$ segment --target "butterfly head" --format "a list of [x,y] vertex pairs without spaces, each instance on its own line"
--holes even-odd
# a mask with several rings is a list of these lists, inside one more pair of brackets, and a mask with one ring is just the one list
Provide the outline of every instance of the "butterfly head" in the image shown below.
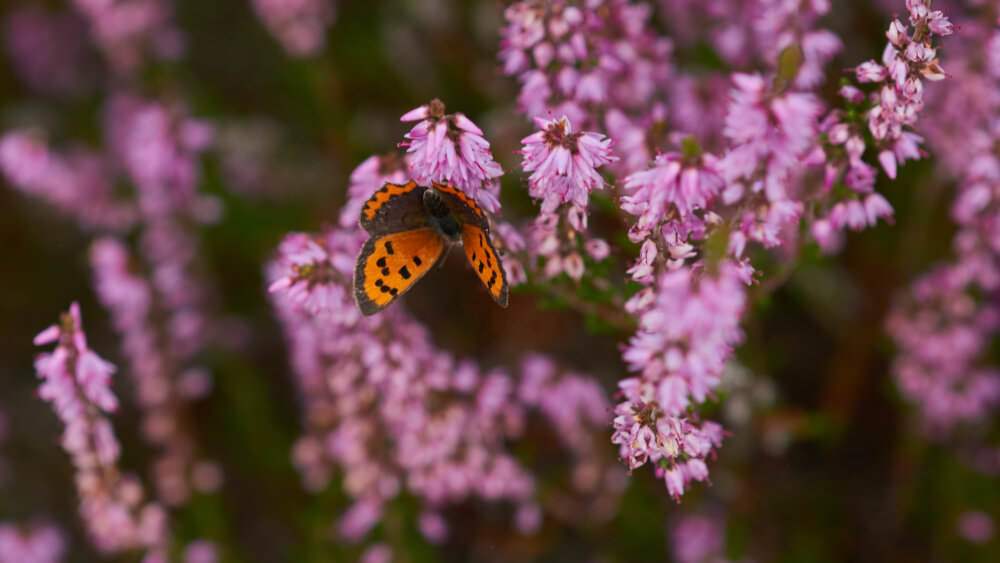
[[433,188],[429,188],[423,192],[423,206],[431,225],[445,238],[454,242],[460,239],[462,231],[462,224],[458,217],[452,211],[448,206],[439,192]]

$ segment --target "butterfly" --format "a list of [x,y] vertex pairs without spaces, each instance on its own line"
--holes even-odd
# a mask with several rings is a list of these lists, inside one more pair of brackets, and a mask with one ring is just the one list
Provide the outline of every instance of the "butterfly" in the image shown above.
[[360,226],[371,236],[363,246],[357,260],[354,276],[354,294],[357,305],[364,315],[371,315],[384,309],[406,292],[441,259],[446,248],[460,240],[472,268],[497,303],[505,308],[508,302],[508,282],[497,252],[491,241],[487,217],[473,199],[455,187],[433,183],[431,187],[419,186],[413,180],[403,185],[388,183],[373,194],[363,206],[359,219]]

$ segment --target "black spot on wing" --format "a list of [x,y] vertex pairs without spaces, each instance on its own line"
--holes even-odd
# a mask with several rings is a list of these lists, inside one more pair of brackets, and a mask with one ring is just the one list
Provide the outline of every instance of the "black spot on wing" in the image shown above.
[[481,274],[483,273],[484,269],[484,264],[483,262],[479,262],[478,268],[478,272]]
[[376,264],[379,268],[383,268],[386,267],[386,257],[384,256],[377,260]]
[[409,279],[411,276],[411,274],[405,265],[398,270],[399,275],[404,279]]
[[492,271],[492,275],[487,284],[488,287],[491,291],[497,280],[497,275],[496,271]]
[[386,267],[381,270],[382,275],[386,276],[390,274],[390,272],[389,268]]
[[394,250],[393,249],[392,244],[390,241],[386,241],[384,244],[385,249],[388,255],[389,254],[390,255],[394,254]]
[[418,257],[420,256],[414,256],[413,259],[413,261],[416,266],[420,266],[422,264],[422,260]]

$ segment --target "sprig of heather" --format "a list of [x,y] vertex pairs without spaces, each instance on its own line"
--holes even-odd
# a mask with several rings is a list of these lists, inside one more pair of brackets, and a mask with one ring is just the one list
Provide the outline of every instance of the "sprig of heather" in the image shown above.
[[134,72],[150,59],[174,60],[181,55],[185,47],[185,39],[182,33],[172,22],[172,3],[167,0],[71,0],[77,11],[88,21],[92,38],[113,70],[126,74]]
[[61,561],[66,550],[66,542],[63,532],[57,527],[51,524],[19,525],[0,521],[0,563],[56,563]]
[[143,420],[142,429],[144,438],[160,450],[153,467],[153,474],[158,496],[164,503],[174,506],[183,503],[193,491],[210,492],[220,487],[221,471],[215,462],[200,459],[192,425],[189,403],[204,396],[211,388],[211,376],[202,368],[187,364],[163,345],[168,337],[158,319],[157,292],[150,280],[142,272],[141,262],[134,257],[126,245],[115,237],[100,238],[92,244],[90,251],[95,290],[100,301],[110,312],[115,331],[122,337],[122,350],[129,363],[136,403],[140,406]]
[[[143,260],[129,258],[133,252],[115,238],[102,239],[94,245],[92,254],[95,282],[101,302],[111,311],[130,365],[139,404],[145,408],[144,436],[164,450],[153,470],[159,498],[172,506],[183,502],[194,488],[206,491],[218,487],[219,471],[215,464],[199,460],[185,403],[208,392],[210,377],[194,360],[207,343],[219,340],[221,322],[210,308],[212,289],[199,264],[194,225],[216,220],[221,210],[216,199],[198,194],[199,156],[211,142],[212,130],[207,124],[189,117],[183,109],[120,93],[111,99],[106,110],[106,150],[102,153],[77,148],[64,156],[50,149],[29,132],[13,131],[0,138],[0,169],[13,186],[62,208],[88,230],[126,233],[136,229]],[[133,198],[114,196],[114,181],[128,179],[133,187]]]
[[873,189],[878,170],[862,159],[870,146],[876,151],[878,163],[890,179],[896,179],[898,166],[909,160],[922,158],[920,146],[924,139],[912,130],[924,107],[924,80],[938,81],[947,77],[938,62],[936,39],[952,34],[953,26],[943,12],[929,10],[930,1],[907,0],[908,25],[894,18],[886,34],[888,40],[880,63],[870,60],[855,67],[855,76],[859,85],[871,84],[875,89],[866,95],[861,86],[845,85],[839,90],[849,111],[832,110],[823,121],[825,172],[824,188],[828,191],[841,183],[848,188],[846,195],[830,194],[820,207],[811,226],[812,235],[825,251],[838,250],[844,229],[859,230],[875,224],[878,218],[891,218],[893,211],[891,205]]
[[90,93],[95,89],[98,66],[96,58],[89,48],[86,28],[83,20],[70,11],[48,11],[37,5],[29,4],[10,9],[2,24],[3,43],[12,67],[19,77],[34,91],[42,94],[70,98]]
[[211,385],[210,375],[195,362],[198,355],[210,342],[219,342],[222,324],[211,308],[213,288],[200,267],[194,225],[214,221],[221,212],[217,200],[198,193],[199,155],[211,143],[212,131],[206,124],[187,116],[185,110],[123,94],[112,99],[106,111],[107,145],[114,158],[133,185],[140,216],[139,248],[143,259],[134,258],[126,245],[113,239],[98,240],[92,247],[92,267],[99,298],[112,315],[134,378],[137,402],[144,407],[144,436],[161,450],[161,455],[153,467],[158,496],[169,505],[184,503],[194,489],[207,492],[218,487],[222,474],[215,463],[199,459],[188,403],[206,394]]
[[588,2],[527,0],[515,3],[505,10],[506,26],[502,31],[500,57],[505,74],[517,76],[522,85],[518,100],[520,109],[529,117],[567,116],[570,121],[583,129],[600,129],[606,111],[616,110],[631,119],[647,113],[657,91],[667,91],[672,74],[670,41],[651,32],[648,23],[651,10],[647,4],[618,0]]
[[325,45],[325,37],[326,29],[333,21],[336,12],[333,0],[254,0],[253,5],[257,15],[269,31],[289,54],[295,57],[307,57],[317,54]]
[[584,261],[581,254],[586,248],[596,261],[608,255],[601,250],[608,246],[604,241],[590,237],[587,231],[589,195],[592,191],[604,188],[605,180],[596,169],[618,160],[611,152],[611,140],[596,132],[574,132],[568,117],[550,120],[535,118],[538,131],[522,139],[523,169],[531,174],[528,179],[529,195],[541,201],[540,211],[528,233],[528,256],[521,261],[535,270],[535,258],[545,258],[544,277],[551,278],[563,272],[578,281],[584,273]]
[[[887,328],[900,349],[891,369],[902,393],[916,406],[927,430],[937,438],[949,437],[957,426],[987,420],[1000,404],[1000,371],[991,363],[989,347],[1000,328],[1000,300],[996,299],[1000,282],[1000,247],[997,222],[999,209],[1000,161],[995,148],[1000,139],[995,121],[1000,104],[994,94],[1000,86],[1000,30],[993,21],[986,25],[973,21],[964,24],[951,71],[962,89],[930,97],[925,132],[936,153],[943,155],[944,167],[957,181],[957,189],[949,211],[959,229],[951,241],[955,257],[941,262],[915,280],[905,293],[898,296],[887,319]],[[961,157],[954,148],[955,142],[962,146]]]
[[0,169],[9,185],[27,194],[47,202],[77,221],[80,226],[88,230],[125,231],[135,224],[139,212],[133,202],[115,197],[110,164],[103,154],[83,148],[75,147],[62,154],[53,150],[34,132],[15,129],[0,136]]
[[779,3],[762,0],[724,0],[708,3],[685,0],[660,0],[661,21],[667,26],[679,49],[691,49],[697,41],[707,40],[717,54],[732,68],[745,68],[762,64],[769,67],[776,67],[782,51],[792,45],[799,45],[803,56],[802,67],[795,79],[795,87],[809,90],[824,79],[824,67],[843,46],[841,40],[829,30],[817,28],[818,19],[830,11],[830,2],[826,0]]
[[700,515],[692,514],[680,516],[670,523],[669,530],[671,540],[670,545],[674,560],[680,563],[701,563],[721,561],[726,561],[723,557],[725,550],[725,520],[717,515]]
[[616,406],[612,442],[619,445],[620,456],[632,470],[649,462],[655,465],[657,476],[664,478],[669,493],[678,500],[692,481],[705,481],[709,475],[705,461],[721,443],[724,431],[714,422],[699,423],[697,417],[688,413],[688,407],[704,401],[720,381],[725,361],[742,338],[739,322],[746,303],[746,288],[738,265],[729,260],[717,265],[713,273],[695,273],[689,268],[680,268],[660,276],[656,285],[639,293],[629,302],[628,307],[639,314],[639,329],[622,352],[630,370],[639,374],[619,381],[619,388],[623,401]]
[[142,485],[133,477],[122,474],[117,466],[120,455],[120,447],[107,414],[117,409],[118,401],[110,388],[110,379],[115,367],[88,348],[82,326],[79,306],[73,302],[68,313],[63,314],[59,322],[38,334],[33,342],[38,346],[56,343],[54,351],[39,354],[34,364],[40,380],[39,396],[50,404],[65,426],[61,445],[70,455],[76,470],[76,481],[81,504],[80,514],[94,545],[107,554],[144,548],[148,554],[162,553],[167,544],[167,513],[157,502],[144,502]]
[[404,122],[418,122],[405,136],[407,140],[399,145],[407,147],[407,165],[410,177],[422,185],[428,185],[432,182],[453,185],[475,199],[486,211],[495,212],[500,210],[498,178],[504,173],[489,151],[490,144],[483,136],[482,130],[462,113],[446,114],[444,102],[435,98],[430,103],[411,110],[399,119]]
[[615,467],[601,461],[600,449],[593,447],[597,429],[606,423],[607,405],[597,385],[581,375],[557,372],[543,360],[532,358],[519,389],[511,375],[502,370],[486,370],[434,347],[425,329],[398,306],[372,317],[360,316],[351,293],[355,255],[365,235],[357,229],[331,229],[319,236],[291,234],[282,242],[277,260],[269,266],[272,302],[284,327],[303,405],[305,433],[295,446],[293,456],[308,489],[324,488],[335,470],[342,472],[344,489],[354,502],[337,523],[340,535],[357,542],[380,521],[385,505],[404,490],[422,500],[421,530],[430,541],[439,542],[447,536],[447,523],[440,514],[447,506],[470,498],[514,503],[516,528],[528,533],[538,526],[541,515],[534,477],[507,450],[506,443],[523,435],[529,409],[536,405],[555,427],[579,469],[577,487],[609,504],[607,483],[615,481],[602,475]]

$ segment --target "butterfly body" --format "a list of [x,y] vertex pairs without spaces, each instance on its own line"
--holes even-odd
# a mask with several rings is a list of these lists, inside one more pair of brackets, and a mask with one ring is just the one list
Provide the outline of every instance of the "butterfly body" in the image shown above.
[[442,236],[453,242],[460,240],[462,223],[446,204],[439,192],[435,189],[426,189],[422,195],[422,199],[424,208],[428,215],[429,222],[438,232]]
[[386,184],[363,205],[359,221],[361,227],[372,236],[363,246],[358,258],[354,278],[355,300],[363,314],[370,315],[382,310],[408,290],[440,260],[448,246],[461,241],[470,264],[493,298],[502,306],[507,306],[508,287],[503,268],[489,235],[489,223],[482,209],[468,196],[454,187],[435,184],[431,187],[419,186],[412,181],[404,185]]

